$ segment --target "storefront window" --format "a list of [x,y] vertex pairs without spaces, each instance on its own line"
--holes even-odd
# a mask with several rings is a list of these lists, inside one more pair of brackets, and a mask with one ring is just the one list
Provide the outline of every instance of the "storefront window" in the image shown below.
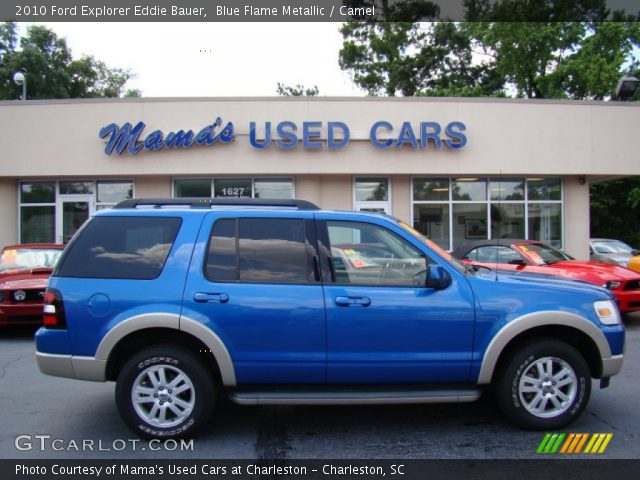
[[55,182],[29,182],[20,184],[20,199],[21,203],[51,203],[55,202],[56,195],[55,192]]
[[76,181],[67,180],[58,182],[21,182],[19,188],[20,192],[19,219],[19,241],[23,243],[44,242],[42,243],[67,242],[75,232],[89,217],[93,211],[111,207],[121,201],[133,197],[134,182],[130,180],[107,180],[101,181],[88,180]]
[[60,194],[94,194],[94,182],[88,181],[65,181],[59,183]]
[[98,207],[104,207],[106,205],[113,205],[125,199],[133,198],[133,181],[97,181],[97,199]]
[[536,203],[528,205],[529,239],[538,240],[548,243],[561,249],[562,243],[561,203]]
[[464,201],[486,201],[487,197],[487,183],[485,179],[471,178],[457,178],[452,183],[452,195],[453,200]]
[[439,179],[415,178],[413,185],[413,199],[420,201],[449,201],[449,179]]
[[414,204],[413,215],[414,228],[429,238],[444,249],[449,249],[450,236],[449,221],[449,203],[441,204]]
[[559,178],[529,178],[527,182],[528,200],[540,200],[544,201],[551,200],[561,200],[561,182]]
[[361,177],[354,179],[354,210],[359,211],[366,211],[384,213],[390,213],[390,208],[389,179],[386,177]]
[[293,185],[291,180],[287,179],[277,179],[256,179],[254,183],[255,185],[255,198],[273,198],[284,199],[293,198]]
[[499,204],[493,203],[490,210],[491,214],[491,238],[511,238],[520,239],[525,238],[525,213],[524,204],[511,204],[505,203]]
[[510,201],[524,200],[524,183],[523,179],[491,179],[489,187],[490,198],[491,200]]
[[55,205],[49,206],[20,206],[20,213],[21,243],[53,243],[55,239]]
[[212,184],[211,179],[187,179],[175,180],[174,185],[175,197],[194,197],[211,198],[211,188]]
[[220,198],[253,198],[252,189],[252,181],[249,177],[244,179],[214,179],[214,196]]
[[544,241],[562,247],[562,184],[560,178],[492,178],[488,180],[481,178],[431,178],[417,177],[412,180],[413,226],[445,249],[453,249],[466,242],[492,238],[526,238]]
[[356,178],[355,185],[355,194],[357,202],[368,201],[388,201],[388,178]]
[[220,178],[180,179],[174,180],[174,197],[203,197],[207,198],[212,197],[212,185],[214,197],[219,198],[293,198],[293,180],[289,178]]
[[467,242],[472,241],[487,239],[489,234],[487,218],[487,203],[455,203],[453,206],[452,224],[453,236],[453,249]]

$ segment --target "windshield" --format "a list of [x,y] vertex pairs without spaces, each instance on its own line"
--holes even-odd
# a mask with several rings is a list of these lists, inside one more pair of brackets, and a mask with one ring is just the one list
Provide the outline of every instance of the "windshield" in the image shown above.
[[518,244],[516,248],[525,253],[535,261],[538,265],[547,264],[551,264],[562,261],[573,260],[573,257],[548,245],[544,244],[533,243],[531,244]]
[[630,246],[620,241],[616,240],[607,240],[605,241],[593,241],[593,247],[595,252],[600,254],[617,253],[630,253],[634,250]]
[[61,249],[48,249],[44,248],[40,249],[32,248],[18,248],[16,249],[5,249],[2,253],[0,260],[0,271],[9,269],[24,268],[30,269],[39,267],[50,268],[54,267],[63,250]]
[[449,253],[443,249],[438,245],[426,237],[418,231],[401,220],[397,220],[399,225],[406,231],[424,243],[430,248],[447,260],[458,270],[462,273],[466,272],[466,268],[464,264],[463,264]]

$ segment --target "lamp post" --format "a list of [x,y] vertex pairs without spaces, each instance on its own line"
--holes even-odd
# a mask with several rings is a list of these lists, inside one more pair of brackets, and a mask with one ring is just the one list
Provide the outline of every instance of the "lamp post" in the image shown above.
[[22,93],[21,100],[27,100],[27,88],[26,69],[22,68],[14,73],[13,79],[16,84],[22,87]]
[[640,82],[638,78],[631,76],[623,76],[619,81],[616,87],[615,94],[617,99],[621,101],[627,101],[632,99],[638,89]]

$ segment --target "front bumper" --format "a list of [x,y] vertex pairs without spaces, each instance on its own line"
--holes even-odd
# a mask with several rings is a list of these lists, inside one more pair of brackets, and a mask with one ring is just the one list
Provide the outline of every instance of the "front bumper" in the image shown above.
[[610,290],[615,296],[618,302],[620,311],[624,313],[640,310],[640,290],[623,290],[617,289],[615,290]]
[[41,325],[43,324],[43,303],[38,303],[35,304],[31,303],[20,304],[6,303],[0,303],[0,326]]
[[36,358],[38,366],[41,372],[48,375],[83,380],[102,382],[106,381],[106,360],[99,360],[92,357],[85,357],[60,354],[52,354],[36,352]]
[[608,378],[615,375],[619,373],[622,367],[623,363],[624,355],[620,354],[621,355],[615,355],[608,358],[602,358],[602,373],[601,378]]

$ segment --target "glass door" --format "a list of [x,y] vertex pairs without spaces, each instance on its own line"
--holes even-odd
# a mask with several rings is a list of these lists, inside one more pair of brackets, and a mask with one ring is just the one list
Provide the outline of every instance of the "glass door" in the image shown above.
[[83,195],[81,196],[65,196],[59,199],[60,206],[57,221],[57,241],[60,243],[68,243],[76,232],[90,217],[94,211],[94,200],[93,195]]

